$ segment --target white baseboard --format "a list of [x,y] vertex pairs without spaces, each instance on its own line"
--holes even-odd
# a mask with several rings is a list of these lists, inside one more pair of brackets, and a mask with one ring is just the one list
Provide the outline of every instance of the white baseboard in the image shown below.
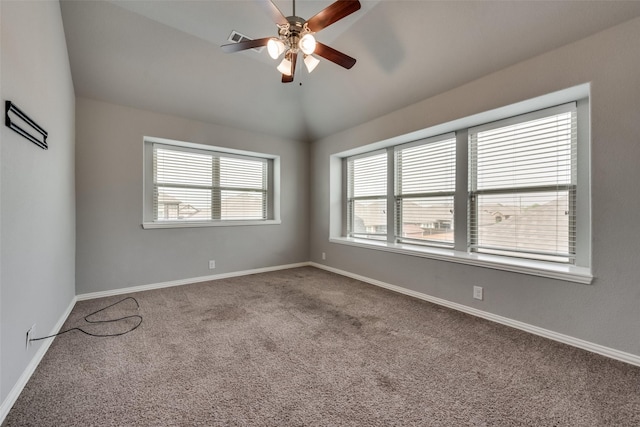
[[[42,344],[38,349],[18,380],[0,406],[0,425],[4,421],[10,410],[16,401],[44,356],[55,339],[55,336],[51,339],[43,340]],[[60,317],[58,321],[48,335],[53,335],[60,331],[64,323],[70,314],[78,298],[74,297],[65,311]]]
[[253,269],[213,275],[197,277],[137,286],[104,291],[81,294],[75,298],[79,301],[131,293],[169,287],[185,285],[208,281],[217,280],[228,278],[255,274],[300,267],[309,266],[309,262],[298,263]]
[[317,263],[311,261],[308,265],[325,270],[361,281],[443,306],[478,317],[528,332],[549,339],[598,354],[636,366],[640,366],[640,356],[628,353],[556,332],[515,320],[470,307],[401,287],[363,276]]

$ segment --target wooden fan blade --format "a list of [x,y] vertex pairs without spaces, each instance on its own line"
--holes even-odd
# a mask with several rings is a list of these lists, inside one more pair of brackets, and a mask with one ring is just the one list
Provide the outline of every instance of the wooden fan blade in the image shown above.
[[293,82],[295,73],[297,59],[298,55],[296,54],[291,54],[291,56],[289,59],[291,62],[291,74],[290,76],[282,75],[282,83],[289,83]]
[[270,16],[274,23],[281,25],[287,24],[288,22],[286,18],[275,4],[270,0],[254,0],[260,4],[267,14]]
[[316,47],[314,53],[330,61],[347,69],[351,69],[356,62],[356,59],[349,56],[330,47],[319,42],[316,42]]
[[259,39],[243,41],[244,42],[226,44],[221,46],[222,50],[227,53],[231,53],[258,47],[266,46],[271,37],[266,37],[268,38],[263,38]]
[[317,32],[360,9],[362,4],[357,0],[338,0],[308,20],[306,22],[309,28],[313,32]]

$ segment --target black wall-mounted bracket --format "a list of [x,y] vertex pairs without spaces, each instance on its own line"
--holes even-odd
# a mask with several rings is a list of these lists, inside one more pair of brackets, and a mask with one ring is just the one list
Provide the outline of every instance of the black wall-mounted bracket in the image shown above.
[[[48,133],[18,108],[10,101],[5,102],[6,109],[5,116],[5,125],[16,132],[40,147],[44,149],[48,149],[47,139]],[[12,113],[22,122],[29,126],[39,134],[41,135],[41,140],[35,136],[34,136],[16,124],[16,122],[11,120],[10,113]]]

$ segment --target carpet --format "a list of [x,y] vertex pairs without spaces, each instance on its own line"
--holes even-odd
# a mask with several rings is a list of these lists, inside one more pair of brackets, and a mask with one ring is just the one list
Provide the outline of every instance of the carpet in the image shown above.
[[[75,331],[56,338],[2,426],[632,426],[640,425],[640,368],[312,267],[305,267],[130,294],[140,302],[139,311],[130,299],[95,316],[99,320],[139,313],[145,319],[138,329],[120,337],[94,338]],[[78,302],[62,329],[78,326],[100,333],[124,331],[136,321],[84,326],[83,316],[123,298],[119,296]]]

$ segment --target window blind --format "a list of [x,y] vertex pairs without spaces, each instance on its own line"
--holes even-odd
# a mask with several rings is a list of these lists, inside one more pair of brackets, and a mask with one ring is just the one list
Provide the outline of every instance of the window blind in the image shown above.
[[387,155],[385,151],[347,159],[347,197],[348,235],[354,237],[377,239],[385,239],[387,234]]
[[575,256],[576,230],[577,132],[575,103],[557,107],[494,123],[469,130],[469,246],[472,251],[568,263],[574,262]]
[[455,188],[456,146],[455,133],[443,137],[396,147],[395,154],[396,240],[452,246],[454,242],[453,229],[453,208]]
[[262,220],[267,219],[268,159],[224,155],[214,152],[153,144],[153,165],[154,187],[153,204],[154,220],[161,221]]

